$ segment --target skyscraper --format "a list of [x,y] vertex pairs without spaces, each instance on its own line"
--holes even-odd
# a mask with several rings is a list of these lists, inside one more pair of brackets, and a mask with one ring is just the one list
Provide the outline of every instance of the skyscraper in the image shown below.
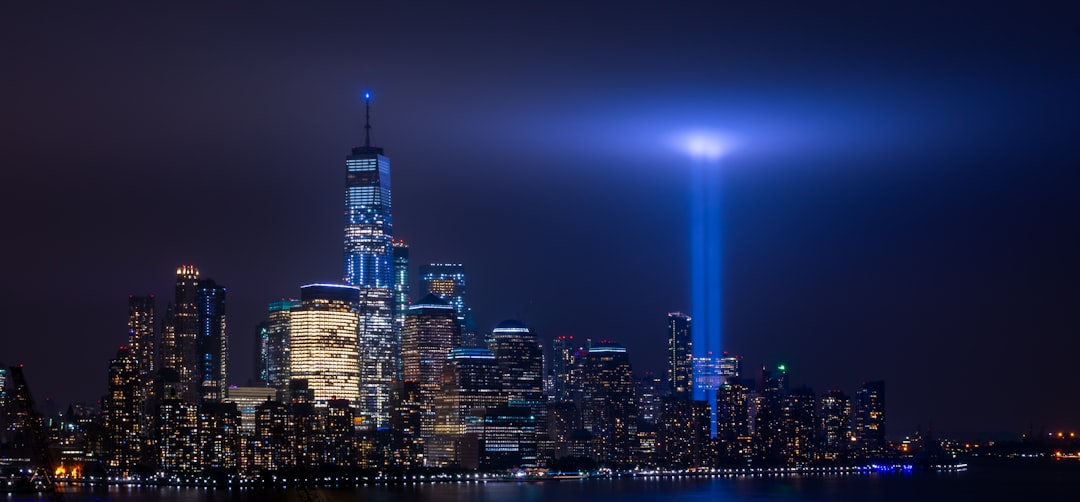
[[301,305],[290,310],[290,341],[289,372],[292,381],[303,380],[316,406],[326,406],[330,399],[347,399],[354,403],[359,398],[360,380],[360,364],[358,352],[357,329],[359,323],[360,289],[355,287],[330,284],[312,284],[301,287]]
[[370,134],[370,94],[365,94],[366,121],[364,146],[353,148],[351,154],[346,157],[346,181],[344,251],[344,279],[347,284],[359,287],[393,289],[393,258],[392,235],[390,163],[382,148],[372,146]]
[[693,392],[693,350],[691,334],[691,317],[680,312],[670,312],[668,316],[668,362],[667,377],[674,395],[688,395]]
[[344,245],[344,280],[348,285],[360,288],[358,350],[361,363],[360,374],[360,385],[364,399],[358,402],[355,397],[348,399],[357,405],[359,414],[376,427],[386,425],[388,421],[388,403],[391,383],[398,371],[396,360],[398,341],[394,326],[394,275],[395,259],[392,238],[391,188],[390,163],[382,148],[371,146],[370,93],[365,93],[365,141],[363,147],[354,147],[346,159],[346,177]]
[[864,382],[856,394],[856,410],[855,433],[860,453],[865,457],[872,457],[882,454],[886,448],[885,429],[885,385],[883,380]]
[[256,359],[256,379],[275,389],[283,396],[287,391],[289,383],[289,361],[290,339],[289,335],[291,311],[301,305],[300,300],[290,299],[283,299],[278,301],[270,302],[267,309],[267,319],[259,324],[257,330]]
[[434,263],[419,266],[421,295],[433,294],[443,299],[453,306],[459,320],[463,319],[466,311],[465,294],[465,273],[463,264]]
[[127,477],[132,474],[141,457],[143,430],[142,432],[141,407],[142,383],[139,373],[139,362],[126,347],[121,347],[115,358],[110,361],[108,375],[108,393],[102,401],[103,414],[105,465],[111,476]]
[[633,441],[636,435],[636,419],[637,413],[632,370],[626,350],[620,345],[608,342],[602,342],[589,348],[582,366],[582,410],[584,428],[593,434],[593,443],[597,461],[619,465],[628,463],[631,459]]
[[201,382],[199,370],[198,351],[199,343],[198,336],[199,332],[198,311],[196,303],[199,271],[194,265],[182,265],[176,270],[177,277],[174,302],[168,306],[161,341],[161,367],[175,370],[179,377],[179,398],[186,402],[193,403],[197,401]]
[[[401,330],[403,326],[406,313],[410,300],[409,265],[409,245],[401,239],[393,241],[394,273],[394,327],[395,345],[400,351],[401,341]],[[401,374],[400,353],[395,356],[397,363],[395,377],[399,380]]]
[[409,307],[403,328],[401,353],[403,370],[402,371],[403,381],[416,381],[420,400],[420,439],[425,441],[433,437],[435,429],[435,397],[440,391],[444,367],[446,363],[447,356],[460,338],[460,327],[456,320],[454,308],[438,297],[430,294]]
[[[535,421],[534,428],[542,437],[537,438],[538,443],[544,443],[547,437],[546,414],[546,398],[543,391],[543,354],[535,333],[518,320],[506,320],[497,325],[492,334],[492,341],[489,347],[494,355],[502,374],[502,385],[508,406],[526,408]],[[523,458],[523,462],[532,461],[534,466],[537,459]]]
[[560,335],[552,341],[552,360],[550,366],[552,374],[554,402],[566,402],[571,400],[571,382],[572,370],[575,364],[575,356],[576,350],[572,336],[566,335]]
[[205,402],[219,402],[223,399],[227,381],[228,355],[228,343],[226,317],[226,289],[211,279],[204,279],[197,282],[196,296],[198,331],[198,365],[201,399]]
[[440,263],[432,263],[419,267],[421,295],[433,294],[441,298],[454,307],[457,319],[462,328],[462,336],[461,345],[479,347],[484,345],[484,341],[480,339],[480,334],[472,317],[472,312],[466,301],[466,282],[464,266],[460,264]]
[[155,299],[154,295],[141,296],[129,295],[128,340],[129,351],[138,364],[138,370],[142,386],[141,395],[143,399],[149,394],[152,380],[156,369],[155,314]]
[[505,404],[506,400],[501,388],[502,373],[493,353],[486,348],[469,348],[460,347],[450,350],[444,370],[441,391],[436,398],[436,421],[435,432],[440,448],[430,448],[426,455],[437,465],[448,465],[456,464],[461,461],[456,454],[459,442],[466,431],[466,423],[471,411],[476,408],[494,408]]
[[393,291],[385,288],[360,288],[361,295],[359,315],[358,347],[360,362],[360,400],[352,400],[357,408],[357,413],[365,420],[365,425],[373,428],[386,426],[389,421],[389,404],[391,385],[398,374],[398,344],[393,321]]
[[819,432],[822,457],[826,460],[834,461],[842,457],[849,448],[852,436],[850,423],[851,401],[845,393],[839,390],[829,390],[822,397],[820,401],[820,425]]

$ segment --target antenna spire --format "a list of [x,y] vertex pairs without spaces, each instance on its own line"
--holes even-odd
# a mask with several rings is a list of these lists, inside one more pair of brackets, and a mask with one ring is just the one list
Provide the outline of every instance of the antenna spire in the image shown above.
[[371,94],[369,90],[364,93],[365,105],[365,148],[371,148],[370,132],[371,128],[370,121],[370,104]]

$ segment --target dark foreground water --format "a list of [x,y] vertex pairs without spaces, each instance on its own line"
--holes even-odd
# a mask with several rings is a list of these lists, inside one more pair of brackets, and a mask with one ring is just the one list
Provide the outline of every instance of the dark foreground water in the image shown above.
[[[967,472],[937,473],[704,478],[579,480],[532,482],[509,482],[426,484],[375,486],[341,489],[319,489],[312,492],[315,500],[326,502],[362,501],[368,502],[401,501],[566,502],[658,502],[662,501],[691,502],[736,500],[743,501],[966,501],[1080,501],[1080,463],[1073,465],[973,465]],[[248,502],[259,501],[278,502],[307,501],[299,491],[266,488],[221,490],[178,488],[99,487],[95,488],[68,488],[63,500],[74,502],[119,501]],[[24,495],[7,495],[7,501],[40,500],[44,498]]]

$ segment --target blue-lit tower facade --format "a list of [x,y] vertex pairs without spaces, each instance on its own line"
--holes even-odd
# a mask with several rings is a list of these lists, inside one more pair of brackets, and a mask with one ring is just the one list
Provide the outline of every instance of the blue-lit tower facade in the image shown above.
[[394,249],[392,239],[391,192],[390,163],[382,148],[371,146],[370,93],[365,93],[365,146],[354,147],[346,159],[346,177],[344,245],[344,282],[361,289],[360,322],[358,329],[358,347],[361,366],[359,391],[362,398],[358,405],[357,413],[364,418],[364,423],[377,427],[388,425],[390,386],[398,371],[396,362],[398,346],[394,325]]
[[[346,179],[344,253],[344,281],[349,285],[365,288],[376,288],[393,289],[393,259],[390,162],[382,148],[371,146],[370,137],[370,120],[365,125],[365,145],[353,148],[350,155],[346,156]],[[370,93],[365,96],[369,109]]]

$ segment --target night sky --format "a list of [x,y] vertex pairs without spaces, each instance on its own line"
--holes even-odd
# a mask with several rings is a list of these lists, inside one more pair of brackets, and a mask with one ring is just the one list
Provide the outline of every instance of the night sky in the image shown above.
[[724,347],[743,356],[749,374],[762,364],[787,363],[793,384],[853,392],[863,380],[886,379],[889,436],[910,435],[919,424],[952,434],[1001,434],[1080,425],[1075,358],[1080,354],[1080,209],[1080,31],[1072,2],[832,2],[450,2],[437,6],[408,2],[316,2],[317,8],[279,2],[194,4],[158,1],[125,7],[22,1],[0,7],[0,208],[3,218],[0,362],[23,363],[38,400],[93,401],[105,392],[107,363],[126,338],[127,295],[155,293],[162,319],[179,263],[192,263],[228,289],[232,383],[243,385],[251,374],[254,330],[270,300],[299,294],[301,284],[341,280],[344,156],[363,140],[362,90],[372,90],[373,139],[392,160],[394,236],[408,240],[413,264],[457,261],[466,265],[469,301],[485,331],[506,318],[520,318],[546,339],[563,334],[624,342],[636,370],[662,370],[666,312],[689,309],[689,157],[672,144],[690,130],[722,131],[737,143],[723,160]]

